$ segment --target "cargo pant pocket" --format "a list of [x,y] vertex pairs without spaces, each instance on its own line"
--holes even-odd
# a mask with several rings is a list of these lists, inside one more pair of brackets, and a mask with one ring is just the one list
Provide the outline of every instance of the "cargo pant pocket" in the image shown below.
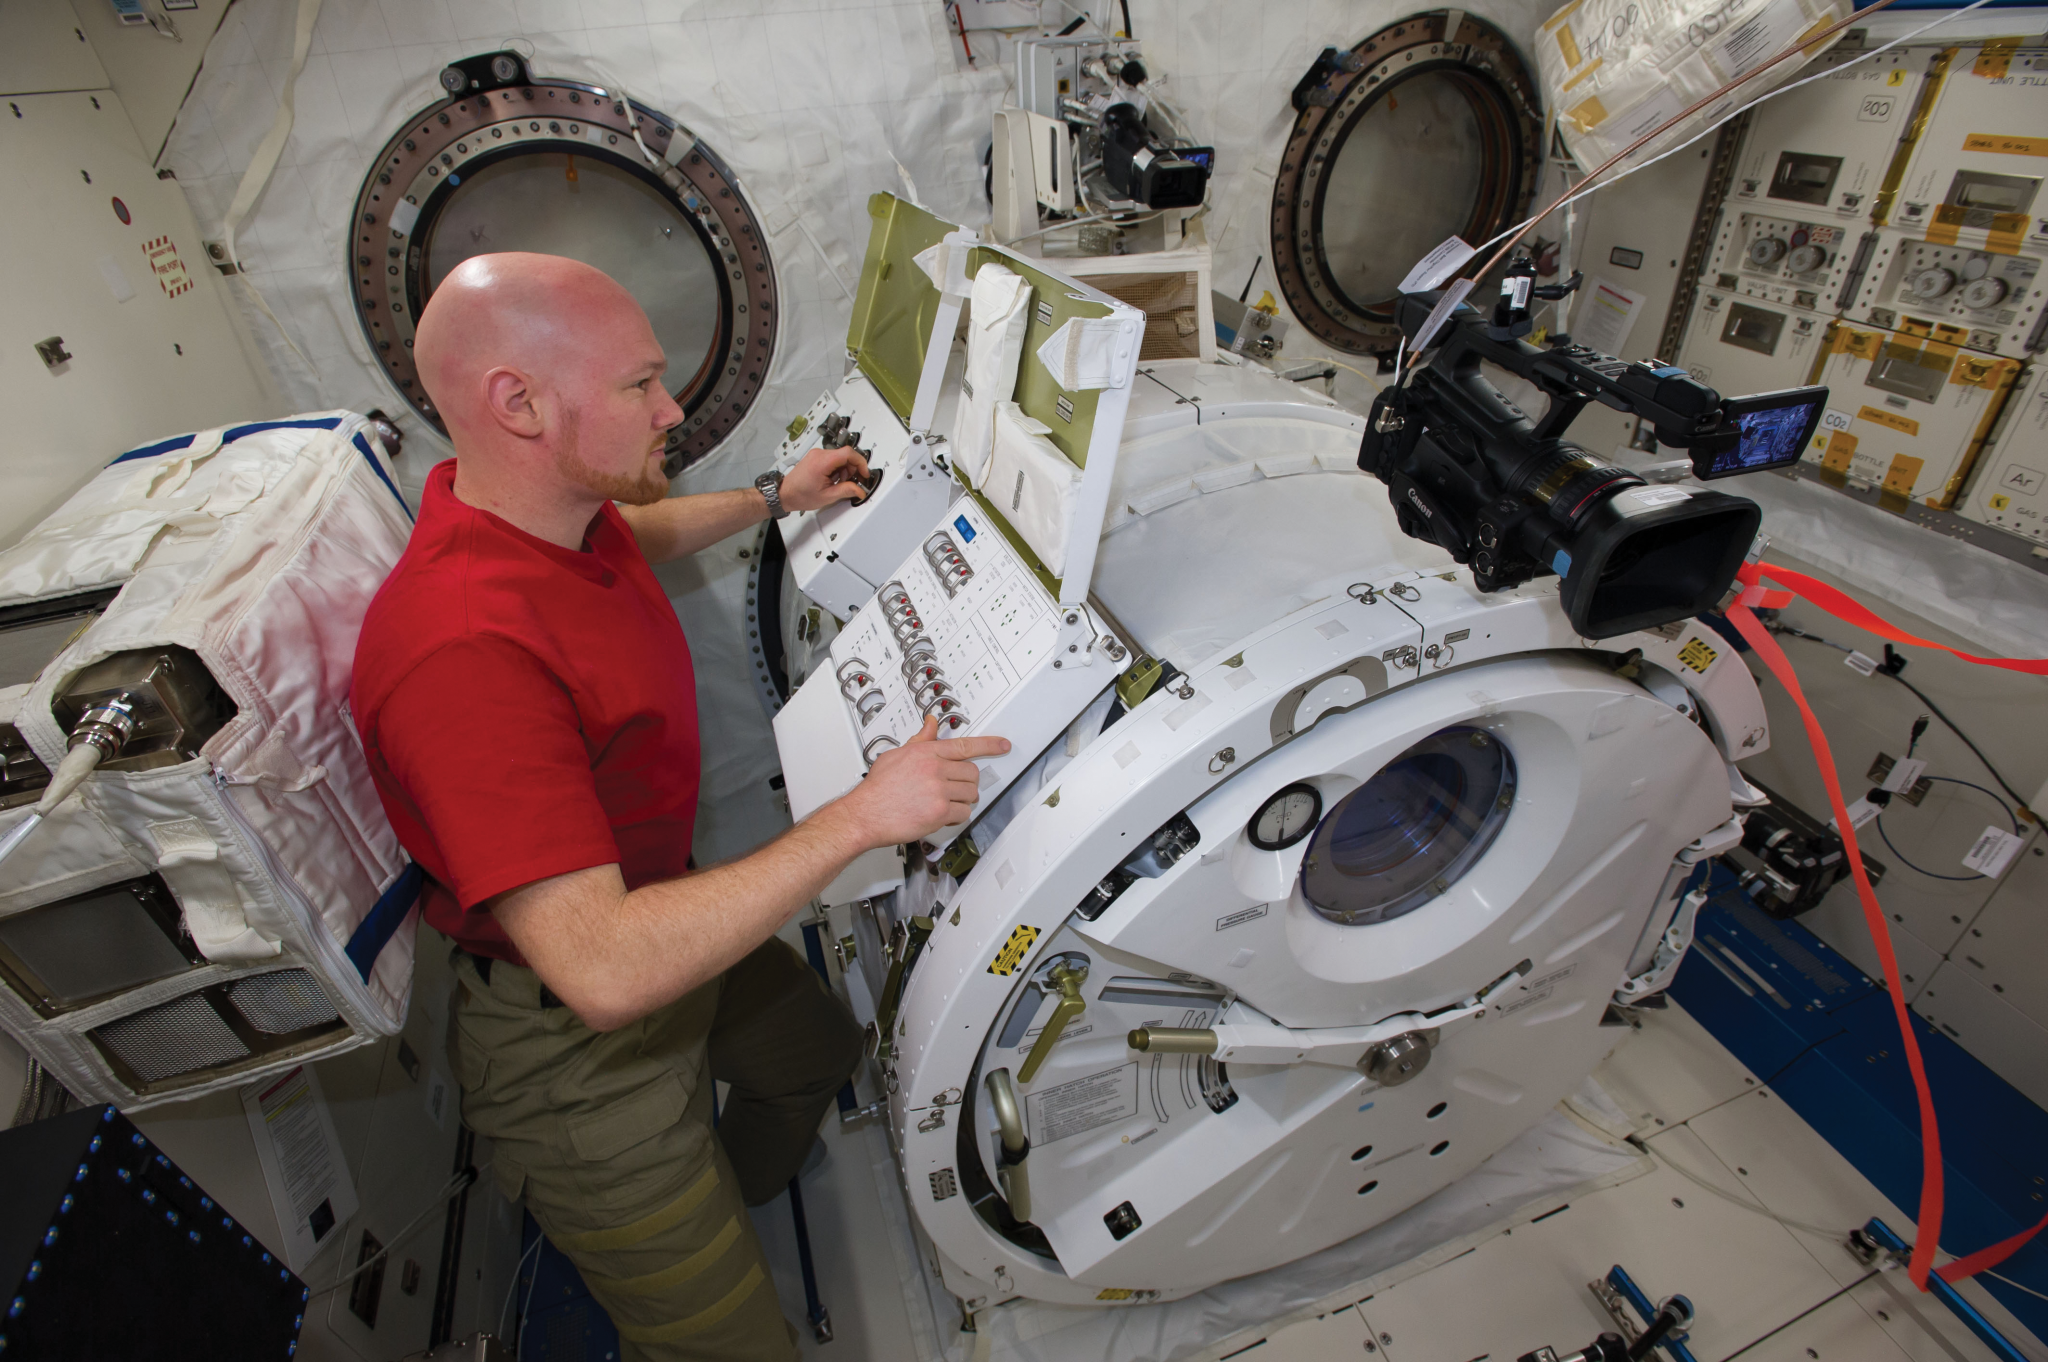
[[570,1142],[578,1157],[590,1163],[604,1163],[678,1124],[688,1108],[688,1094],[680,1077],[672,1072],[661,1072],[636,1093],[612,1102],[595,1111],[569,1117],[565,1120]]

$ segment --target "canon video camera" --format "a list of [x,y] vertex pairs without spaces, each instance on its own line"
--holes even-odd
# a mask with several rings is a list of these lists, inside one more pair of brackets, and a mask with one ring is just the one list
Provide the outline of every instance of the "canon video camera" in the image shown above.
[[[1687,618],[1718,608],[1755,538],[1762,514],[1753,501],[1703,488],[1651,484],[1559,437],[1588,402],[1596,400],[1650,423],[1659,442],[1689,451],[1694,476],[1705,481],[1796,462],[1822,416],[1828,389],[1809,386],[1729,400],[1664,360],[1626,362],[1573,343],[1544,349],[1528,344],[1530,296],[1559,298],[1578,283],[1532,289],[1533,269],[1522,259],[1511,265],[1492,319],[1460,302],[1427,338],[1420,335],[1442,295],[1436,292],[1403,295],[1396,316],[1411,349],[1436,351],[1375,399],[1358,465],[1384,482],[1404,533],[1437,544],[1470,569],[1481,592],[1512,588],[1548,572],[1561,577],[1561,602],[1580,636],[1598,640]],[[1548,410],[1534,422],[1482,374],[1485,360],[1528,380],[1549,398]]]

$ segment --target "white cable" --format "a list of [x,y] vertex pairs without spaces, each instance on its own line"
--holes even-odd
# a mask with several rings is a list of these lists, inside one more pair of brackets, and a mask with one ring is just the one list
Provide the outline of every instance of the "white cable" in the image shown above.
[[1977,1275],[1992,1277],[2021,1291],[2044,1300],[2048,1300],[2048,1294],[2014,1280],[2002,1274],[1987,1269]]
[[480,1179],[483,1169],[471,1170],[466,1168],[453,1177],[418,1216],[404,1227],[376,1253],[330,1284],[312,1293],[315,1297],[325,1295],[339,1289],[385,1258],[411,1235],[445,1202]]
[[1715,1185],[1653,1147],[1648,1140],[1637,1138],[1629,1141],[1704,1190],[1736,1206],[1773,1220],[1787,1227],[1836,1239],[1845,1238],[1846,1231],[1836,1228],[1815,1225],[1781,1216],[1753,1201],[1743,1199]]
[[[528,1289],[518,1317],[517,1347],[515,1355],[515,1362],[523,1355],[532,1297],[538,1281],[538,1259],[532,1276],[529,1280]],[[537,1239],[537,1245],[541,1240]]]
[[528,1259],[537,1255],[545,1237],[537,1233],[533,1245],[523,1252],[517,1263],[500,1312],[498,1335],[503,1338],[510,1316],[510,1308],[517,1291],[518,1278]]
[[[1849,61],[1776,88],[1743,105],[1703,128],[1692,136],[1658,155],[1603,179],[1551,206],[1542,216],[1547,216],[1611,185],[1690,146],[1732,119],[1769,100],[1814,81],[1825,78],[1913,40],[1941,25],[1988,4],[1991,0],[1973,0],[1970,4],[1939,16],[1925,25]],[[1475,256],[1500,242],[1533,226],[1542,219],[1533,218],[1505,230],[1475,249]]]

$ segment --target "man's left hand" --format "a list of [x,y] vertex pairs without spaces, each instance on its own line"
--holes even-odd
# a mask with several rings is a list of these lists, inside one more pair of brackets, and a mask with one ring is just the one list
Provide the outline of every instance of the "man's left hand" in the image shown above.
[[867,462],[854,447],[829,448],[815,447],[785,475],[780,492],[781,502],[787,510],[802,512],[814,511],[837,502],[856,499],[866,495],[867,489],[859,480],[869,474]]

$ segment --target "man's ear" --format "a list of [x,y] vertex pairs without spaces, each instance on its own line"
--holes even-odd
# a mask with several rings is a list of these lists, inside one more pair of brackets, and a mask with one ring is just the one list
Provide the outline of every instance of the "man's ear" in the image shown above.
[[508,366],[491,369],[484,377],[485,407],[491,419],[509,433],[525,438],[536,438],[544,433],[546,422],[539,411],[533,386],[528,376],[519,370]]

